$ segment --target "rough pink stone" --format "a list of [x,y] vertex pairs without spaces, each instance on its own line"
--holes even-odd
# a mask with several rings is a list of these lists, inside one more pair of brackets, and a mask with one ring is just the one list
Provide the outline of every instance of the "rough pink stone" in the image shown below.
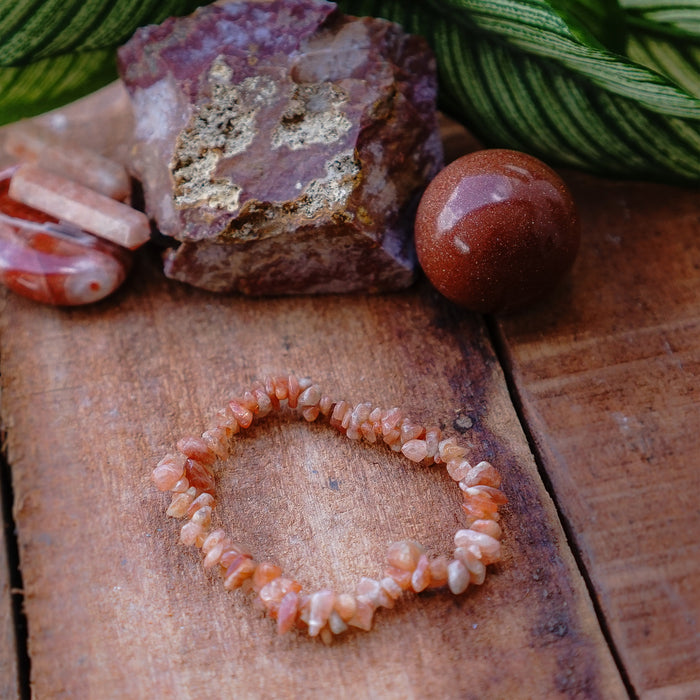
[[140,29],[119,52],[120,71],[131,96],[137,123],[133,167],[143,184],[147,210],[165,235],[175,240],[165,254],[166,275],[213,291],[267,294],[379,291],[406,287],[414,278],[414,260],[411,233],[416,199],[443,162],[435,112],[435,62],[424,39],[406,34],[395,24],[379,19],[346,17],[335,10],[334,4],[317,0],[275,0],[264,2],[217,3],[197,10],[193,15]]

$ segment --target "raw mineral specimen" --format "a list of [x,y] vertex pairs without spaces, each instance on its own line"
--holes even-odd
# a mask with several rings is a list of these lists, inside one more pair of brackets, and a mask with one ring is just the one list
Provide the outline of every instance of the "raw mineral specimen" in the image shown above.
[[143,184],[147,211],[175,245],[165,252],[166,275],[215,292],[238,291],[254,295],[392,290],[408,286],[414,275],[412,228],[416,202],[425,186],[443,164],[435,110],[436,82],[434,60],[424,39],[404,33],[399,26],[381,19],[347,17],[338,12],[333,3],[314,0],[216,2],[188,16],[140,29],[119,52],[119,70],[132,99],[136,122],[133,168]]

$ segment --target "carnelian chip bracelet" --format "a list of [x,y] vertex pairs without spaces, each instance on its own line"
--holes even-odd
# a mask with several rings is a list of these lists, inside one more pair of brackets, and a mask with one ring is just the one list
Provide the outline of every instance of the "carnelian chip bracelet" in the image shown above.
[[[177,453],[165,455],[153,471],[153,481],[160,490],[174,492],[167,515],[188,520],[181,528],[180,543],[202,548],[204,569],[218,569],[228,590],[243,588],[254,592],[263,609],[276,621],[279,634],[297,627],[308,630],[309,636],[319,636],[326,642],[351,627],[370,630],[374,613],[380,607],[390,608],[406,590],[418,593],[429,588],[447,587],[454,594],[462,594],[470,585],[484,582],[487,566],[499,560],[501,551],[498,507],[508,500],[500,489],[501,477],[494,467],[484,460],[473,466],[465,458],[466,450],[452,438],[443,439],[440,428],[423,426],[411,420],[399,408],[383,409],[364,402],[356,405],[331,399],[309,380],[287,375],[268,377],[217,412],[209,428],[199,437],[186,437],[177,442]],[[463,493],[467,528],[456,531],[454,555],[430,558],[423,547],[415,541],[397,541],[388,547],[386,572],[380,580],[362,577],[354,594],[337,593],[329,588],[310,593],[273,563],[256,561],[248,548],[231,540],[222,529],[212,529],[212,513],[216,504],[213,465],[231,455],[233,436],[285,404],[310,422],[324,415],[332,426],[352,440],[381,441],[416,464],[443,464]]]

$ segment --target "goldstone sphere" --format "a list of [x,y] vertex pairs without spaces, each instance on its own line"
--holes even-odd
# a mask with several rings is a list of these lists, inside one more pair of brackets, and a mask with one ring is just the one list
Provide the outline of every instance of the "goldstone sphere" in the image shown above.
[[510,312],[530,304],[550,291],[572,267],[580,241],[579,219],[571,193],[557,174],[541,161],[527,154],[505,149],[490,149],[475,152],[457,159],[438,174],[425,191],[417,211],[415,226],[415,243],[419,262],[430,281],[445,297],[471,310],[487,313]]

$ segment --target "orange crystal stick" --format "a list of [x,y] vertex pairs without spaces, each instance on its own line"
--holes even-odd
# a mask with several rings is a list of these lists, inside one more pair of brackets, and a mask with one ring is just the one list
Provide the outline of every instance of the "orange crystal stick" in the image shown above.
[[9,172],[0,173],[0,282],[13,291],[38,302],[59,305],[75,305],[91,303],[100,300],[112,292],[124,281],[131,263],[131,253],[124,248],[76,229],[70,229],[46,215],[8,198]]
[[9,129],[5,141],[5,151],[21,162],[31,162],[53,173],[82,184],[113,199],[123,201],[130,195],[130,184],[129,177],[123,165],[98,153],[73,144],[69,146],[59,143],[56,136],[45,130],[25,125]]
[[49,172],[33,164],[24,164],[19,167],[12,177],[9,192],[11,198],[44,212],[60,220],[66,221],[94,234],[130,249],[137,248],[150,238],[150,224],[145,214],[82,185]]

